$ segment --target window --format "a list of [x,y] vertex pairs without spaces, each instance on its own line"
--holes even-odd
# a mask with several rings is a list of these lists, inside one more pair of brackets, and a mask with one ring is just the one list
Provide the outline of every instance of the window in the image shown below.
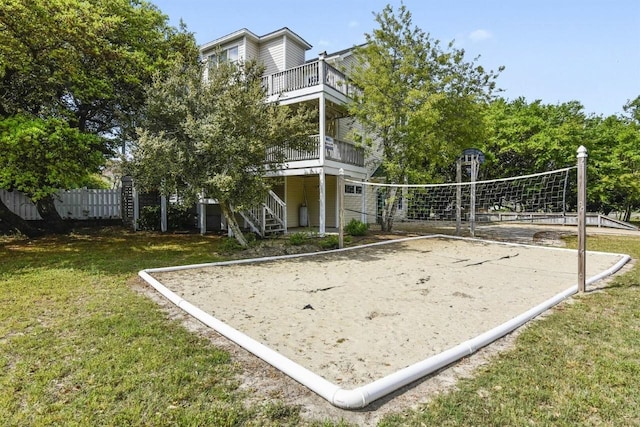
[[224,62],[237,63],[239,59],[238,46],[235,46],[222,50],[219,53],[210,55],[209,58],[209,63],[212,65],[216,65]]
[[360,185],[356,185],[346,184],[345,187],[345,194],[362,195],[362,186]]

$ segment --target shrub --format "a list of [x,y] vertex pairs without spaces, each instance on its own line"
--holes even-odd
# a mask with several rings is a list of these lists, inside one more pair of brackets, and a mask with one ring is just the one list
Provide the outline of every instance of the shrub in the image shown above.
[[[188,207],[180,205],[175,205],[169,204],[167,210],[167,228],[170,230],[189,230],[195,228],[196,220],[196,215],[194,211]],[[139,230],[154,231],[159,231],[161,228],[161,207],[158,205],[149,205],[143,207],[140,212],[137,224]]]
[[[337,235],[329,235],[319,240],[318,244],[321,248],[326,250],[331,249],[337,249],[339,246],[339,236]],[[344,238],[344,243],[349,243],[350,239],[347,237]]]
[[183,205],[175,205],[169,204],[168,209],[167,216],[168,228],[172,230],[187,230],[194,229],[196,225],[196,214],[193,208],[187,207]]
[[334,249],[338,248],[339,244],[339,240],[338,236],[334,235],[330,235],[325,237],[318,242],[319,246],[323,249]]
[[227,254],[233,253],[238,251],[242,249],[242,247],[234,237],[225,237],[220,240],[219,248],[220,252]]
[[303,232],[298,232],[291,234],[289,237],[289,242],[291,245],[298,246],[304,244],[308,239],[309,238],[307,234]]
[[354,218],[345,226],[345,232],[352,236],[362,236],[368,234],[369,224],[365,223]]
[[140,230],[151,231],[155,231],[160,230],[161,226],[161,211],[160,206],[144,206],[140,211],[138,220],[137,221],[137,228]]

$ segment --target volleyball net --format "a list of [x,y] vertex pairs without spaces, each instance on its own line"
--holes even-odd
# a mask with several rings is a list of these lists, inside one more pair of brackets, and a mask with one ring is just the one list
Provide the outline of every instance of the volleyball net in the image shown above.
[[[476,223],[482,223],[512,221],[557,221],[561,224],[566,214],[577,211],[576,182],[576,174],[577,166],[573,166],[546,172],[506,178],[480,181],[438,184],[393,184],[357,181],[345,178],[345,199],[343,206],[346,222],[353,218],[370,223],[380,223],[391,214],[394,222],[424,222],[463,225],[469,224],[472,233]],[[349,197],[357,194],[358,198]]]

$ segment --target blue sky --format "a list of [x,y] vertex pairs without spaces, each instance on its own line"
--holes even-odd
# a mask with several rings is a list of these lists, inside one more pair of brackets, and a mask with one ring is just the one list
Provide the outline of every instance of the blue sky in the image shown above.
[[[496,82],[505,98],[512,99],[523,96],[529,101],[540,99],[545,103],[553,104],[575,100],[580,101],[588,114],[608,115],[622,113],[622,105],[640,94],[640,0],[467,0],[404,0],[413,17],[413,24],[445,43],[454,39],[457,47],[465,49],[470,59],[480,54],[479,63],[486,68],[495,69],[502,65],[506,67]],[[336,51],[364,42],[364,33],[369,33],[376,27],[373,12],[380,12],[388,3],[397,8],[400,0],[327,0],[306,2],[297,0],[151,0],[169,17],[172,24],[177,25],[181,17],[200,45],[245,27],[259,36],[286,26],[314,46],[307,54],[308,60],[322,51]]]

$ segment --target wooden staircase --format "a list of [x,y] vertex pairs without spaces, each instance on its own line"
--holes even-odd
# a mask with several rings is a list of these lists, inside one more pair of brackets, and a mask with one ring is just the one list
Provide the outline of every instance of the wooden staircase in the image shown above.
[[240,212],[239,213],[249,226],[251,230],[263,238],[286,232],[287,228],[286,205],[273,191],[270,190],[264,203],[252,209]]

